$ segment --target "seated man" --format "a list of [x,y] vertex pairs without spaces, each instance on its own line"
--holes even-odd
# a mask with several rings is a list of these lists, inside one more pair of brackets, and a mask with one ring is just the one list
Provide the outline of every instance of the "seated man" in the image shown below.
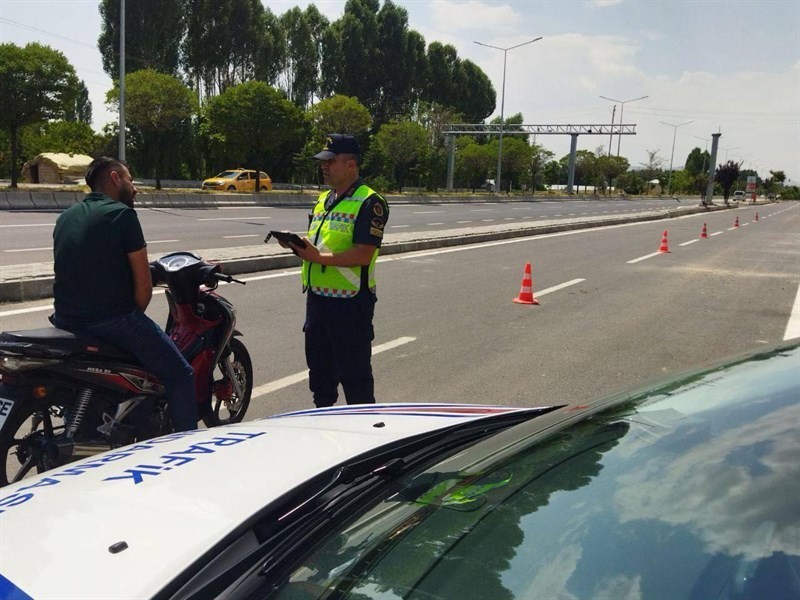
[[145,240],[133,204],[137,190],[126,165],[118,160],[100,156],[89,165],[85,179],[92,191],[83,200],[60,215],[54,228],[54,323],[57,327],[79,333],[84,332],[108,341],[132,353],[147,370],[157,376],[165,387],[169,400],[169,410],[174,430],[179,431],[196,429],[198,418],[192,369],[175,345],[157,324],[144,314],[152,296],[152,283]]

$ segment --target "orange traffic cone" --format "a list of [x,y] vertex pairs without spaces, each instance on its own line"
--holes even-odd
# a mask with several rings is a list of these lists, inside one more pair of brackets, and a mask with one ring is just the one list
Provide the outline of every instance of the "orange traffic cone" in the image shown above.
[[668,240],[667,238],[668,234],[667,230],[665,230],[662,237],[661,244],[660,249],[659,247],[659,252],[664,253],[669,253],[670,251],[668,245]]
[[734,228],[738,228],[739,226],[739,220],[738,215],[735,219],[734,226]]
[[532,285],[531,264],[528,262],[525,267],[521,288],[518,297],[513,299],[513,302],[521,304],[535,305],[539,305],[539,301],[533,296]]
[[708,238],[707,229],[707,225],[708,224],[704,223],[701,231],[700,238]]
[[755,215],[754,222],[758,222],[759,220],[758,212],[756,212]]

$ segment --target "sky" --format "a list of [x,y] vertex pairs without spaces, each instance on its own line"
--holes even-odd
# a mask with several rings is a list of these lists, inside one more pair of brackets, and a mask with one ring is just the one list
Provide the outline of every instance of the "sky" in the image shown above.
[[[636,125],[636,136],[622,136],[619,152],[635,167],[647,162],[649,152],[656,151],[666,167],[681,168],[692,148],[711,149],[710,134],[721,132],[717,164],[732,159],[768,178],[770,170],[783,170],[792,184],[800,184],[800,0],[666,0],[393,0],[409,12],[409,27],[421,33],[428,44],[435,41],[454,45],[460,57],[477,63],[492,81],[498,94],[497,117],[503,95],[505,116],[522,113],[525,124],[600,124],[623,123]],[[105,106],[105,93],[113,84],[102,68],[97,42],[100,31],[98,0],[0,0],[0,42],[22,45],[35,41],[62,51],[88,86],[93,107],[93,127],[98,130],[118,117]],[[561,157],[569,153],[570,136],[541,136],[535,141]],[[313,2],[332,22],[342,16],[345,0],[324,0]],[[305,8],[310,2],[303,0],[265,0],[264,4],[278,15],[295,6]],[[579,136],[577,148],[594,151],[601,145],[608,149],[608,136]],[[504,52],[474,44],[475,40],[505,49],[541,36],[540,41],[506,52],[506,91],[502,94]],[[619,140],[615,137],[610,148],[616,153]]]

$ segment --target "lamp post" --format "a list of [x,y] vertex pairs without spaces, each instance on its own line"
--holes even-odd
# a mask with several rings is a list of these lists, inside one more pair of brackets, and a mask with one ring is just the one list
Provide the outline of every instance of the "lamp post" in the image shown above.
[[725,148],[721,147],[719,148],[726,151],[726,156],[725,161],[727,164],[728,160],[728,154],[730,151],[740,149],[740,147]]
[[119,120],[118,143],[118,159],[125,162],[125,148],[126,144],[125,137],[125,128],[126,124],[125,115],[125,0],[120,0],[120,34],[119,81]]
[[501,107],[500,124],[499,139],[498,162],[497,167],[495,187],[495,192],[499,192],[501,183],[501,172],[502,150],[504,119],[504,95],[506,75],[506,60],[508,51],[527,45],[542,39],[542,36],[508,48],[503,48],[476,41],[474,43],[483,46],[503,51],[504,55],[504,59],[501,99]]
[[668,181],[667,195],[670,196],[671,186],[671,178],[673,167],[674,151],[676,139],[677,129],[682,126],[692,123],[693,121],[686,122],[679,124],[674,124],[661,121],[661,123],[670,126],[674,128],[674,131],[672,148]]
[[[620,126],[623,122],[624,106],[627,103],[636,101],[648,98],[649,96],[646,95],[641,97],[622,101],[603,96],[598,96],[601,98],[609,101],[616,102],[620,103],[621,107],[620,114]],[[620,154],[621,136],[621,131],[618,135],[618,143],[617,156],[621,155]],[[613,128],[613,117],[612,119],[612,130]]]

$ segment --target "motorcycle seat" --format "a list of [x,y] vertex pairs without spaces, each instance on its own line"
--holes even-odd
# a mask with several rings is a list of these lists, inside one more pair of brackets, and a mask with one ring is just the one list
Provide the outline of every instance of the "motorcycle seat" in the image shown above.
[[30,356],[59,358],[83,355],[94,356],[101,356],[126,362],[138,362],[136,358],[129,352],[113,344],[85,334],[77,334],[61,329],[52,327],[28,330],[8,331],[0,333],[0,350],[4,350]]

